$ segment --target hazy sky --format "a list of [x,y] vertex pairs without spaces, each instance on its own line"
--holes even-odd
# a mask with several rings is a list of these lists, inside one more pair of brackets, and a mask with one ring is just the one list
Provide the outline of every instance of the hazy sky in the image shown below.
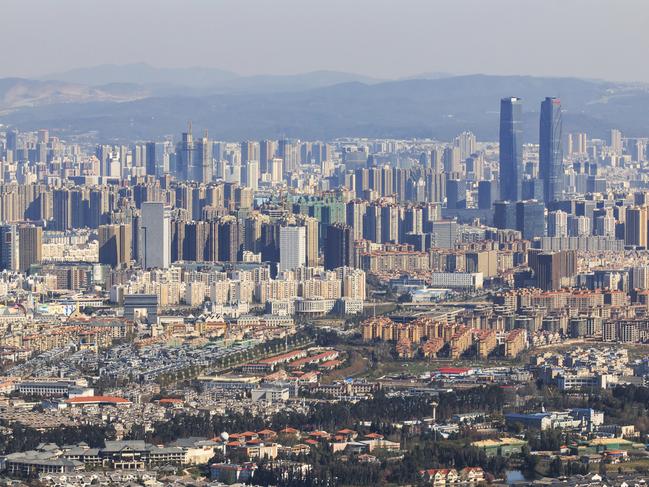
[[626,80],[649,81],[649,63],[645,52],[649,41],[649,0],[1,0],[0,11],[3,47],[0,59],[0,76],[32,76],[98,64],[143,62],[166,67],[204,66],[225,68],[243,74],[284,74],[324,69],[348,71],[388,78],[431,72],[557,75]]

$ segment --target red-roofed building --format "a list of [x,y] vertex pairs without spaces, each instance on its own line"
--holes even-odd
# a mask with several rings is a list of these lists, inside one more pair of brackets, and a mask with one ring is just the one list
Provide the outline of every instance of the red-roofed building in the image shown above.
[[439,374],[444,375],[466,375],[469,373],[470,369],[466,368],[440,368],[438,371]]

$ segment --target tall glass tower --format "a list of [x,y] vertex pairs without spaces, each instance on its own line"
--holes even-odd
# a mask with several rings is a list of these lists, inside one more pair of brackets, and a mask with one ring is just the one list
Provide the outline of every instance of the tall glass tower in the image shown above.
[[514,97],[501,99],[500,116],[500,195],[502,200],[516,201],[521,199],[523,174],[522,153],[522,99]]
[[561,101],[557,98],[547,97],[541,104],[540,123],[539,170],[540,177],[543,182],[544,196],[545,204],[561,199],[563,192],[563,163]]

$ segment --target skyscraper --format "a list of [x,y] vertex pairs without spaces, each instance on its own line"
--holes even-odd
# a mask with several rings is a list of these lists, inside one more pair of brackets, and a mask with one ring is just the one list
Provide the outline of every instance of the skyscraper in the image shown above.
[[616,129],[612,129],[610,137],[611,141],[610,148],[612,152],[616,155],[621,155],[623,151],[623,145],[622,134],[620,130]]
[[548,213],[548,236],[553,237],[568,237],[568,214],[562,210],[552,211],[553,212]]
[[560,251],[558,252],[542,252],[535,254],[531,254],[529,264],[533,271],[537,282],[537,286],[544,290],[556,290],[568,284],[570,280],[576,272],[576,256],[574,251]]
[[507,201],[496,201],[494,204],[494,226],[499,229],[516,229],[517,227],[516,202]]
[[247,161],[243,167],[242,176],[242,182],[245,186],[250,188],[254,191],[258,190],[259,170],[259,165],[258,161],[254,160]]
[[18,269],[19,257],[19,246],[18,233],[16,225],[2,225],[0,228],[0,270],[7,270],[14,271]]
[[131,260],[131,242],[132,230],[130,224],[111,224],[107,225],[101,225],[98,230],[99,244],[99,263],[106,264],[115,267],[128,264]]
[[171,262],[171,247],[170,214],[169,210],[160,202],[143,202],[141,210],[141,216],[139,222],[139,235],[141,240],[138,247],[140,252],[139,260],[143,268],[168,268]]
[[250,161],[259,161],[259,146],[257,142],[251,141],[244,141],[240,143],[241,164],[244,165]]
[[242,230],[238,221],[234,216],[230,215],[220,219],[218,223],[218,260],[224,262],[237,262],[243,243],[242,238]]
[[211,182],[213,178],[213,162],[211,142],[208,138],[207,130],[203,137],[199,139],[195,142],[193,161],[194,161],[194,168],[195,174],[192,178],[198,181],[206,183]]
[[275,151],[274,142],[269,140],[262,140],[260,143],[259,157],[260,169],[260,174],[271,172],[270,164],[275,155]]
[[305,244],[305,252],[306,266],[310,267],[314,267],[318,266],[319,260],[319,246],[320,242],[319,237],[320,225],[318,219],[316,218],[303,215],[297,215],[296,220],[298,224],[305,227],[305,233],[306,237]]
[[280,228],[280,252],[279,271],[290,270],[305,266],[306,262],[306,228],[301,226],[288,226]]
[[447,199],[447,208],[450,209],[466,208],[466,180],[450,179],[446,182],[447,193],[446,191]]
[[475,153],[477,144],[476,137],[472,132],[466,131],[463,132],[455,138],[454,145],[459,148],[459,158],[463,161],[471,155]]
[[500,134],[499,138],[500,144],[500,191],[502,200],[516,201],[521,198],[523,169],[522,162],[522,102],[521,98],[511,97],[501,99],[500,116]]
[[156,146],[155,142],[148,142],[145,147],[145,167],[147,175],[156,175]]
[[32,225],[22,225],[18,227],[19,252],[18,261],[18,270],[21,272],[27,272],[32,264],[40,263],[42,259],[42,250],[43,228]]
[[516,229],[520,231],[524,239],[530,240],[535,237],[545,236],[545,208],[542,202],[534,200],[527,200],[525,201],[520,201],[516,203]]
[[484,180],[478,182],[478,207],[481,209],[491,209],[493,205],[497,198],[497,185],[496,181],[488,181]]
[[338,223],[328,227],[327,232],[326,244],[324,247],[324,265],[326,270],[331,270],[336,268],[345,266],[350,267],[353,265],[353,241],[353,230],[350,226]]
[[539,172],[543,185],[544,200],[546,204],[551,201],[559,200],[562,196],[563,192],[563,160],[562,137],[562,127],[561,104],[559,98],[552,98],[548,97],[541,103],[540,128],[539,165]]
[[645,206],[637,206],[635,207],[627,207],[625,218],[625,244],[631,246],[647,247],[648,231],[648,208]]
[[194,147],[191,123],[189,126],[188,132],[182,134],[181,142],[178,145],[176,152],[176,170],[178,178],[186,180],[192,179],[194,172],[194,164],[193,157]]
[[14,129],[13,129],[6,131],[6,147],[7,151],[16,151],[18,148],[18,131]]

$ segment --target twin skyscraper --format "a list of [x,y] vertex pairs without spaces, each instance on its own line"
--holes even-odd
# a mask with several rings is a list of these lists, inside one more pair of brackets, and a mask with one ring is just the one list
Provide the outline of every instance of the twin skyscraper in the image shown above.
[[[523,199],[523,188],[524,170],[523,156],[522,99],[514,97],[501,98],[500,117],[500,196],[502,200],[517,201]],[[561,103],[559,99],[548,97],[541,103],[539,149],[539,179],[543,186],[543,197],[546,204],[561,199],[564,192]]]

